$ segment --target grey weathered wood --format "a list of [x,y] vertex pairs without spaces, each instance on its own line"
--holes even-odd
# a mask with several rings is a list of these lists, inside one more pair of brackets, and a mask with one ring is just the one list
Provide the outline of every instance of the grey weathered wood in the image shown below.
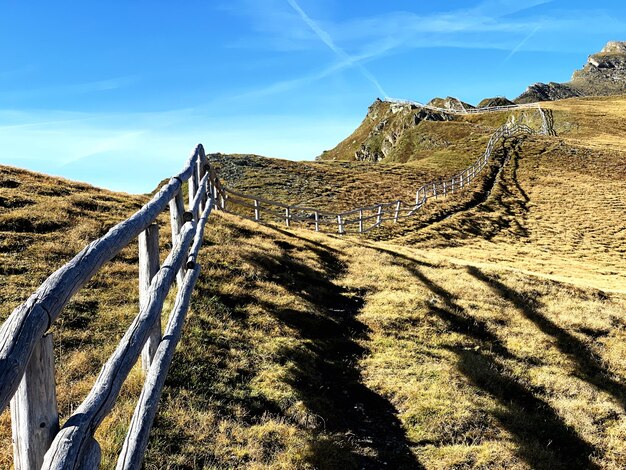
[[394,222],[397,223],[399,218],[400,210],[402,202],[399,199],[396,204],[396,207],[394,217]]
[[[197,161],[196,159],[198,179],[202,181],[203,177],[207,174],[206,169],[206,165],[207,161],[203,146],[200,143],[197,148]],[[206,184],[204,191],[203,189],[201,200],[199,206],[199,213],[202,213],[204,210],[206,202]],[[207,179],[208,182],[208,176]]]
[[183,215],[185,211],[183,193],[182,195],[182,188],[169,203],[171,227],[172,243],[174,244],[176,241],[181,228],[184,224]]
[[343,234],[344,232],[344,227],[343,218],[341,214],[339,214],[338,216],[337,214],[338,228],[338,232],[339,234]]
[[45,456],[43,470],[61,470],[69,468],[76,468],[87,442],[111,410],[125,380],[138,358],[156,319],[161,313],[163,303],[174,280],[175,274],[186,259],[187,253],[196,229],[195,223],[189,222],[184,225],[179,236],[179,242],[168,256],[151,284],[146,305],[139,313],[126,332],[114,352],[104,365],[93,387],[86,398],[58,433]]
[[[196,262],[197,257],[202,244],[206,223],[214,205],[213,199],[212,198],[207,201],[207,204],[198,222],[195,235],[186,262],[186,266],[189,270],[194,267]],[[178,285],[182,287],[182,283]]]
[[123,447],[117,462],[116,470],[131,470],[140,469],[142,464],[149,437],[166,377],[177,345],[180,340],[185,319],[189,306],[192,293],[201,268],[196,264],[193,269],[188,270],[183,284],[178,293],[173,310],[170,315],[163,339],[157,350],[153,363],[149,371],[130,424]]
[[56,398],[52,334],[49,334],[40,339],[34,350],[19,386],[10,403],[14,453],[14,470],[21,470],[40,469],[43,462],[44,456],[59,429],[59,421]]
[[378,206],[377,217],[377,222],[375,223],[380,224],[382,221],[382,205],[380,205]]
[[101,449],[99,443],[92,437],[88,438],[83,451],[79,459],[79,463],[76,468],[82,470],[98,470],[100,466],[101,460]]
[[363,209],[359,210],[359,220],[358,218],[359,227],[358,229],[359,233],[363,233]]
[[199,182],[198,177],[198,169],[196,163],[197,159],[194,159],[194,162],[192,164],[192,173],[188,181],[188,201],[190,209],[196,221],[198,218],[198,213],[196,207],[194,207],[194,200],[198,191],[198,186]]
[[[182,227],[186,221],[187,216],[185,210],[184,203],[184,199],[181,188],[174,198],[169,202],[170,218],[171,224],[172,246],[176,244]],[[177,285],[181,286],[184,275],[184,268],[182,268],[177,274]]]
[[291,211],[290,207],[286,207],[288,208],[285,208],[285,222],[287,227],[290,227],[291,215]]
[[196,194],[194,198],[190,202],[189,212],[191,213],[193,218],[197,221],[201,213],[201,204],[203,200],[206,193],[206,187],[208,180],[209,176],[205,175],[199,183],[196,189]]
[[110,260],[142,232],[165,208],[170,200],[179,189],[185,176],[189,174],[188,168],[168,182],[146,205],[131,217],[115,226],[106,234],[86,247],[70,261],[50,276],[25,303],[17,307],[0,328],[0,411],[6,407],[18,386],[29,359],[38,341],[57,318],[62,309],[71,298],[100,268],[104,263]]
[[[151,281],[158,271],[160,266],[159,251],[159,229],[157,224],[153,223],[144,230],[139,236],[138,242],[139,250],[139,302],[140,310],[146,307]],[[161,320],[160,315],[156,320],[144,347],[142,351],[142,369],[147,373],[161,338]]]
[[254,201],[254,217],[255,221],[260,221],[260,206],[259,201],[260,200],[256,199]]
[[317,211],[314,212],[315,227],[315,231],[318,232],[319,232],[320,229],[319,224],[319,212]]

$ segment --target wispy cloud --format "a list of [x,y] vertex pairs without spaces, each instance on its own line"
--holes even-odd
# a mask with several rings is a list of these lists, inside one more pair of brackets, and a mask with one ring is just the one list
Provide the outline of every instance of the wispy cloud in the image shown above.
[[54,96],[64,96],[79,95],[97,92],[102,92],[114,90],[130,86],[138,80],[136,76],[124,76],[109,79],[63,85],[26,89],[20,89],[0,92],[0,98],[8,99],[25,98],[34,98],[43,96],[47,97]]
[[111,189],[133,192],[146,192],[152,190],[159,181],[179,170],[190,149],[197,143],[204,143],[207,152],[252,153],[290,159],[311,159],[343,138],[356,126],[355,121],[337,116],[320,122],[318,117],[305,115],[299,117],[291,115],[251,114],[231,116],[211,115],[191,109],[149,113],[84,113],[43,110],[19,111],[0,109],[0,141],[2,145],[2,163],[86,182]]
[[308,15],[306,13],[295,0],[287,0],[290,5],[298,14],[302,19],[327,47],[337,55],[342,62],[349,64],[357,68],[362,75],[374,85],[384,98],[388,96],[378,81],[368,69],[361,63],[355,60],[341,48],[337,46],[329,34],[324,30]]
[[511,50],[504,60],[504,62],[506,62],[518,52],[541,28],[542,27],[538,25]]

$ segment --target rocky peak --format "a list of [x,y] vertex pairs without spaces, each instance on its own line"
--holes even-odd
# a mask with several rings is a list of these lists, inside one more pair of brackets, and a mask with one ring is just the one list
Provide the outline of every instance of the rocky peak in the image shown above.
[[554,100],[580,96],[605,96],[626,93],[626,42],[610,41],[605,46],[601,52],[590,55],[584,67],[574,73],[570,82],[564,83],[537,83],[531,86],[514,101],[518,103],[525,103]]
[[475,107],[471,105],[462,101],[457,98],[448,96],[449,97],[443,98],[437,97],[428,102],[427,105],[435,107],[445,109],[462,112],[468,109],[472,109]]
[[385,158],[396,146],[405,132],[423,121],[445,121],[450,120],[451,116],[445,113],[426,108],[410,103],[390,103],[377,100],[369,108],[366,120],[375,122],[365,139],[354,154],[356,160],[363,161],[378,162]]
[[[600,53],[589,56],[588,61],[588,65],[600,69],[615,69],[626,68],[626,42],[611,41],[605,46]],[[573,78],[577,77],[575,72],[575,74]]]
[[626,42],[618,41],[609,41],[602,50],[601,53],[610,53],[625,54],[626,56]]

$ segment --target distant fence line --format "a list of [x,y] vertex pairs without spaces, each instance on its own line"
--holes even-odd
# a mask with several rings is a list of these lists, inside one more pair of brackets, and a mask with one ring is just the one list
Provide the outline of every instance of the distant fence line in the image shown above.
[[385,98],[384,102],[406,105],[411,105],[435,111],[453,114],[465,115],[468,114],[477,114],[495,112],[519,109],[541,109],[538,103],[518,104],[504,105],[488,107],[474,107],[466,108],[460,100],[458,102],[462,109],[445,108],[439,107],[410,100],[390,98]]
[[[0,328],[0,413],[10,404],[14,452],[14,465],[17,470],[37,469],[58,470],[70,468],[98,469],[101,458],[100,446],[93,436],[112,409],[124,382],[140,357],[145,376],[145,382],[137,404],[116,466],[117,470],[137,469],[141,467],[160,397],[189,306],[191,295],[200,272],[197,257],[202,244],[204,229],[213,207],[226,211],[233,205],[250,211],[252,220],[261,221],[269,215],[283,221],[288,227],[293,222],[304,221],[319,231],[325,225],[336,225],[339,233],[367,232],[387,221],[396,221],[410,216],[425,205],[428,199],[446,195],[466,188],[486,166],[499,140],[515,135],[534,133],[529,127],[521,124],[504,124],[490,137],[486,150],[474,164],[447,180],[430,183],[419,188],[414,203],[407,204],[399,200],[337,213],[282,203],[238,192],[224,186],[206,157],[202,144],[196,147],[181,172],[174,176],[137,212],[88,245],[71,260],[45,280],[30,298],[14,310]],[[72,297],[109,261],[136,238],[139,243],[139,277],[140,295],[138,313],[104,366],[86,398],[60,428],[56,399],[55,372],[52,336],[48,331]],[[159,231],[155,220],[169,206],[173,248],[163,263],[159,264]],[[178,286],[176,299],[163,335],[160,320],[164,301],[174,282]],[[183,182],[188,182],[188,200],[186,209],[183,194]],[[546,117],[541,133],[548,133]]]
[[389,221],[397,222],[413,215],[424,206],[429,199],[443,197],[464,189],[481,173],[491,158],[496,144],[500,140],[516,135],[539,133],[548,136],[552,131],[549,119],[538,104],[488,108],[480,108],[480,112],[500,111],[516,108],[537,110],[542,120],[541,131],[536,131],[523,124],[513,124],[507,123],[500,127],[491,135],[484,152],[473,164],[446,180],[440,180],[425,184],[416,190],[415,201],[407,202],[400,200],[394,200],[357,208],[342,212],[334,212],[306,206],[287,204],[233,190],[223,185],[212,168],[210,172],[211,183],[215,191],[214,195],[218,208],[225,211],[233,211],[239,216],[259,222],[265,221],[282,222],[288,227],[293,223],[301,223],[320,232],[325,227],[334,227],[339,234],[350,233],[365,233]]

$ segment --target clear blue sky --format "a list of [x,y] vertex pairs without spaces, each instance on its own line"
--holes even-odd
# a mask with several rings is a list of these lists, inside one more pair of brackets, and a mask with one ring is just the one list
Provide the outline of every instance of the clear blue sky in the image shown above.
[[150,191],[158,181],[176,171],[195,144],[201,141],[209,152],[252,153],[298,160],[311,159],[347,136],[361,121],[369,104],[377,97],[389,96],[425,102],[435,96],[453,95],[473,104],[486,96],[518,96],[529,84],[539,81],[564,81],[608,40],[626,40],[626,1],[541,0],[429,1],[282,0],[146,1],[0,1],[0,162],[131,192]]

